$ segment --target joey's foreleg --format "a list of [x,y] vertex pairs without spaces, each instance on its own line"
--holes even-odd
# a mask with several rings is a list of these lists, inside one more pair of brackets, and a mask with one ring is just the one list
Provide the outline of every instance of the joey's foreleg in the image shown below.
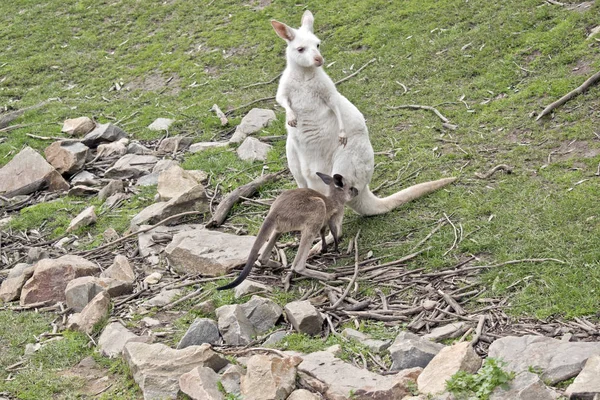
[[311,230],[302,231],[301,238],[297,254],[293,262],[292,267],[293,271],[302,275],[321,280],[331,280],[335,278],[336,275],[307,269],[306,266],[306,261],[310,250],[310,246],[317,232]]
[[[321,254],[323,254],[327,253],[327,248],[326,231],[327,227],[325,226],[320,230],[321,244]],[[336,246],[337,248],[337,243]]]
[[[335,229],[337,241],[342,237],[342,231],[343,213],[339,216],[331,218],[328,224],[330,229],[330,233],[326,237],[326,243],[327,245],[331,244],[335,245],[335,241],[333,233]],[[319,242],[312,247],[310,251],[308,256],[310,257],[314,256],[321,251],[322,247],[322,242]],[[332,224],[334,227],[333,229],[331,228]],[[335,251],[338,251],[337,247]]]

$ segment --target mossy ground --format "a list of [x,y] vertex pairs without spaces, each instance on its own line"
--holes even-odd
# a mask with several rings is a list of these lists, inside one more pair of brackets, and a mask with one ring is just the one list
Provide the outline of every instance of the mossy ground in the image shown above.
[[[372,188],[402,176],[409,179],[380,191],[383,196],[410,184],[450,176],[460,177],[454,185],[380,217],[365,218],[347,212],[344,244],[361,229],[360,248],[391,260],[407,254],[446,213],[463,232],[463,240],[446,255],[456,237],[448,224],[427,242],[433,248],[412,262],[415,267],[444,268],[473,253],[485,264],[525,258],[557,258],[566,263],[516,264],[486,271],[481,277],[487,296],[510,296],[510,314],[547,318],[596,314],[600,304],[600,216],[598,207],[600,148],[598,135],[600,89],[596,86],[566,104],[539,123],[529,116],[574,88],[600,68],[598,40],[586,36],[598,23],[599,3],[581,12],[535,0],[511,0],[496,2],[454,0],[393,2],[380,0],[342,1],[197,1],[22,1],[0,3],[0,105],[11,111],[50,100],[44,107],[27,112],[16,122],[27,126],[0,135],[0,165],[6,164],[25,144],[42,151],[49,143],[26,135],[58,136],[63,119],[86,115],[100,122],[118,122],[135,139],[154,139],[158,135],[146,128],[157,116],[177,119],[170,133],[192,135],[197,141],[218,140],[229,132],[209,110],[215,102],[224,110],[275,94],[276,84],[243,87],[272,79],[284,68],[284,44],[273,32],[268,21],[273,18],[297,26],[304,8],[312,9],[328,72],[335,81],[346,76],[374,57],[377,61],[338,88],[365,114],[375,152],[394,150],[395,156],[378,155]],[[263,164],[240,162],[230,148],[189,156],[183,167],[206,170],[225,192],[256,177]],[[23,210],[13,223],[13,230],[37,229],[46,219],[45,231],[57,237],[85,204],[67,198]],[[131,215],[153,199],[151,189],[136,196],[123,213],[101,215],[96,227],[84,231],[93,237],[86,246],[98,245],[101,232],[110,225],[122,234]],[[255,234],[265,210],[264,206],[235,207],[231,221]],[[0,316],[0,326],[17,326],[38,332],[47,321],[36,315],[17,318],[5,313]],[[436,106],[458,129],[444,129],[439,118],[423,110],[391,109],[404,103]],[[284,141],[278,141],[268,159],[270,171],[285,168]],[[513,174],[498,173],[484,181],[473,176],[498,164],[510,164]],[[260,197],[271,198],[281,189],[294,187],[292,179],[262,187]],[[263,135],[285,135],[283,111],[277,107],[278,121],[264,130]],[[0,352],[11,360],[22,349],[20,341],[2,345]],[[75,361],[68,356],[60,366],[41,360],[43,372]],[[78,344],[65,351],[84,355],[86,347]],[[67,389],[57,389],[52,398],[66,397]],[[234,113],[231,125],[238,123],[244,112]],[[0,390],[15,391],[4,381]],[[273,107],[274,102],[264,102],[256,106]],[[118,82],[124,89],[112,90]]]

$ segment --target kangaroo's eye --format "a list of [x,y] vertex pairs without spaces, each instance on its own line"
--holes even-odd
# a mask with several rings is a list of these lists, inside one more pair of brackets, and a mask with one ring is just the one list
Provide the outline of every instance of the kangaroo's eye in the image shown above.
[[298,49],[297,47],[297,51],[300,53],[303,53],[305,49],[304,47],[300,47]]
[[317,44],[317,48],[320,48],[320,44]]

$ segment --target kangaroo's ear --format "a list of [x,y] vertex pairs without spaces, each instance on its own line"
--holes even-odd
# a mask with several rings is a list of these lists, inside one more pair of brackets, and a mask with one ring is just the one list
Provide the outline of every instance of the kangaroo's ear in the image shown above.
[[333,179],[335,186],[342,188],[344,187],[344,184],[342,175],[338,174],[334,174]]
[[321,178],[323,182],[327,185],[331,184],[331,182],[335,179],[330,176],[329,175],[318,172],[315,173]]
[[293,29],[282,23],[275,20],[271,20],[271,23],[274,29],[278,36],[287,41],[292,41],[294,38],[294,33]]
[[307,29],[309,30],[307,31],[313,32],[313,29],[314,17],[310,10],[306,10],[303,15],[302,18],[301,22],[301,26]]

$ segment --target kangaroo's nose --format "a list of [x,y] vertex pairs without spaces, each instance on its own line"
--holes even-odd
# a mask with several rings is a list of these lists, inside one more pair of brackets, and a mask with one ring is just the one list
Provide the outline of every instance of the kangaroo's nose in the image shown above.
[[318,55],[320,56],[315,56],[314,59],[316,66],[322,66],[324,61],[322,56]]

